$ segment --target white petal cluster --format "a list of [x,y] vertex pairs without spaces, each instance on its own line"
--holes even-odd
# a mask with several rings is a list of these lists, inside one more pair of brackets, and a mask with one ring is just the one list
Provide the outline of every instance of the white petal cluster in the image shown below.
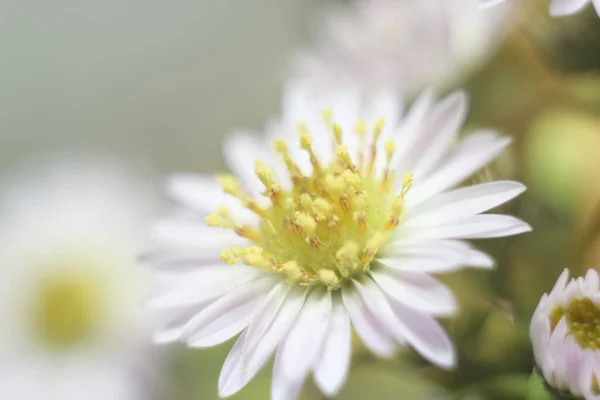
[[[185,207],[177,216],[157,223],[153,234],[157,245],[145,257],[159,269],[164,281],[147,303],[151,306],[171,313],[173,319],[155,335],[158,342],[184,341],[191,347],[210,347],[240,334],[223,366],[219,382],[219,396],[227,397],[242,389],[271,357],[275,354],[272,384],[272,399],[296,399],[306,377],[311,374],[325,395],[335,395],[345,382],[351,359],[351,333],[352,329],[372,353],[387,358],[408,345],[439,368],[451,368],[457,363],[452,343],[435,317],[454,315],[457,306],[451,291],[431,275],[450,272],[465,267],[492,268],[493,260],[461,239],[495,238],[527,232],[531,227],[513,216],[483,213],[514,198],[526,189],[520,182],[498,181],[463,187],[457,186],[499,155],[511,140],[487,128],[461,139],[457,136],[468,111],[466,94],[458,92],[438,101],[433,93],[424,93],[405,116],[401,115],[402,106],[395,97],[383,93],[367,99],[349,91],[325,101],[315,97],[307,87],[292,85],[284,97],[282,116],[271,122],[265,135],[239,131],[225,142],[224,154],[231,170],[251,197],[226,195],[214,177],[188,174],[174,176],[168,183],[168,193]],[[251,229],[280,229],[271,225],[271,215],[285,212],[286,207],[305,207],[280,200],[288,193],[281,189],[324,184],[308,180],[315,170],[323,172],[328,164],[347,165],[347,153],[373,167],[372,177],[380,177],[385,187],[390,165],[397,171],[390,192],[402,194],[403,207],[397,227],[393,226],[385,243],[369,239],[361,257],[373,260],[356,273],[339,267],[316,271],[313,266],[282,263],[263,253],[285,254],[283,238],[251,247],[263,231]],[[235,219],[231,229],[215,229],[198,221],[224,204],[229,206],[224,216]],[[301,221],[292,227],[291,238],[304,230],[316,253],[328,236],[311,242],[315,223],[324,223],[315,210],[313,225]],[[222,262],[225,247],[250,245],[251,251],[245,251],[234,266]],[[289,145],[284,153],[288,167],[271,151],[270,142],[279,136]],[[362,144],[354,133],[357,126],[375,126],[375,135]],[[323,203],[323,213],[331,217],[331,208],[340,207],[336,201]],[[300,141],[297,122],[302,122],[302,132],[311,131],[312,147],[305,133]],[[261,163],[254,174],[257,157],[270,167],[277,184]],[[364,192],[369,200],[378,194],[371,184]],[[330,235],[350,235],[354,232],[337,232],[334,218]],[[229,179],[226,190],[237,195],[239,190]],[[382,156],[368,164],[365,153]],[[333,184],[326,187],[355,195]],[[407,176],[414,178],[406,195]],[[353,171],[362,171],[360,164],[347,167]],[[342,173],[353,183],[357,175]],[[330,119],[336,122],[332,138]],[[365,234],[370,233],[368,217]],[[352,253],[353,246],[342,247]]]
[[478,0],[434,0],[430,1],[414,0],[361,0],[350,6],[334,8],[319,26],[322,30],[315,49],[298,55],[294,61],[297,74],[314,82],[317,87],[356,84],[369,89],[393,89],[407,97],[415,95],[429,86],[446,87],[455,84],[475,68],[481,65],[494,50],[511,24],[510,4],[504,4],[490,11],[478,7]]
[[600,280],[597,271],[589,269],[585,278],[569,279],[569,271],[565,269],[558,279],[551,293],[543,295],[531,320],[530,333],[537,365],[547,383],[559,391],[575,396],[583,396],[587,400],[600,399],[600,392],[597,378],[600,374]]

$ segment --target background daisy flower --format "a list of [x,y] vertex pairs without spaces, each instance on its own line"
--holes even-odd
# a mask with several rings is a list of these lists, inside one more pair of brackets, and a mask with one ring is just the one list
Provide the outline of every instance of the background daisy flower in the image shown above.
[[148,399],[158,386],[145,380],[159,371],[160,360],[150,346],[150,320],[144,316],[140,307],[141,297],[149,284],[150,276],[136,261],[136,250],[141,245],[139,237],[152,208],[152,193],[142,177],[107,159],[99,160],[74,159],[63,161],[64,157],[25,168],[4,178],[0,203],[0,315],[5,326],[0,333],[0,397],[4,400],[40,399],[59,400],[83,398],[125,400]]
[[598,362],[598,350],[600,346],[600,310],[598,306],[600,298],[600,278],[595,270],[589,269],[584,278],[569,279],[569,272],[566,268],[558,279],[551,293],[543,295],[531,320],[530,335],[537,365],[547,383],[558,391],[571,396],[583,396],[588,400],[600,398],[600,391],[597,380],[600,373]]
[[272,399],[296,398],[309,372],[325,395],[334,395],[344,383],[350,366],[350,340],[352,328],[371,352],[387,358],[407,344],[436,366],[450,369],[457,363],[452,343],[435,317],[453,315],[457,308],[451,291],[430,275],[468,267],[491,268],[493,260],[460,239],[490,238],[512,235],[531,230],[527,224],[509,215],[481,214],[517,196],[526,189],[519,182],[501,181],[454,188],[497,156],[510,141],[491,130],[481,130],[461,140],[456,139],[467,112],[467,95],[458,91],[439,101],[431,91],[422,95],[403,119],[400,104],[394,96],[382,93],[365,101],[352,89],[324,101],[304,86],[292,84],[283,99],[283,115],[268,125],[264,136],[242,130],[230,136],[223,151],[234,175],[219,175],[216,179],[201,175],[177,175],[168,182],[168,192],[185,207],[175,217],[159,222],[152,233],[157,244],[145,257],[161,271],[161,282],[147,304],[172,314],[172,320],[155,335],[158,342],[185,341],[190,347],[210,347],[240,334],[223,366],[219,382],[220,397],[232,395],[246,385],[276,350],[272,384]]

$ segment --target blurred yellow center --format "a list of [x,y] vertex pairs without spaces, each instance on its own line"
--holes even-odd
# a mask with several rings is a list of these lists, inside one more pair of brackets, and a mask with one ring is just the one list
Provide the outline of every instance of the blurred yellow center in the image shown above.
[[57,348],[62,348],[76,345],[90,338],[96,330],[100,312],[102,308],[101,289],[97,277],[83,273],[67,273],[60,275],[53,275],[42,279],[38,290],[33,300],[33,328],[39,339],[46,345]]
[[566,319],[568,334],[571,335],[582,348],[596,350],[600,349],[600,309],[588,298],[574,298],[565,306],[560,306],[555,308],[550,315],[551,327],[553,331],[563,317]]
[[387,242],[391,231],[397,227],[404,210],[404,197],[412,185],[412,174],[405,175],[399,194],[394,191],[395,174],[389,169],[396,145],[391,140],[385,143],[386,168],[381,176],[375,176],[374,165],[377,155],[377,142],[384,124],[383,120],[378,121],[373,128],[373,140],[370,146],[364,145],[367,127],[359,120],[355,129],[361,144],[357,159],[353,160],[342,140],[342,130],[339,125],[331,123],[331,112],[325,111],[323,116],[331,131],[332,139],[335,144],[333,161],[327,165],[322,165],[313,151],[311,135],[303,124],[299,124],[301,149],[309,154],[312,166],[312,175],[304,176],[291,157],[289,149],[283,140],[277,140],[274,145],[276,151],[286,164],[293,187],[288,191],[283,190],[271,170],[257,160],[255,171],[265,188],[263,195],[270,199],[271,205],[267,208],[263,208],[243,191],[238,181],[231,176],[219,176],[224,192],[240,199],[245,206],[262,218],[259,227],[242,225],[233,220],[225,206],[207,218],[208,225],[235,230],[237,234],[255,242],[252,246],[245,248],[232,248],[222,251],[221,258],[231,264],[240,262],[273,273],[285,274],[289,281],[301,285],[324,285],[331,289],[338,289],[346,280],[366,272],[379,249]]

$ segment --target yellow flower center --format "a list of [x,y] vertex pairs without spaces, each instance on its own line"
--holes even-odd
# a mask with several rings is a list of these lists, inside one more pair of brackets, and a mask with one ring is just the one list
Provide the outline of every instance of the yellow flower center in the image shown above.
[[271,170],[257,160],[255,171],[265,188],[263,195],[270,199],[271,205],[264,209],[243,191],[238,181],[231,176],[218,176],[225,192],[238,198],[248,208],[261,217],[258,228],[235,223],[225,206],[207,218],[209,226],[231,229],[254,242],[251,247],[225,249],[220,257],[230,264],[241,262],[274,273],[286,274],[289,281],[301,285],[325,285],[331,290],[339,288],[347,280],[366,273],[379,249],[389,240],[390,232],[396,228],[404,211],[404,197],[412,185],[412,174],[405,174],[400,192],[395,192],[395,176],[390,167],[396,144],[391,140],[385,143],[386,167],[381,177],[375,176],[374,165],[377,155],[377,143],[385,122],[380,119],[373,128],[371,146],[365,145],[366,125],[360,120],[356,125],[355,134],[359,135],[360,152],[354,161],[342,140],[342,128],[331,121],[331,111],[324,111],[323,116],[331,131],[335,154],[330,165],[321,165],[312,148],[312,137],[304,124],[299,125],[301,149],[309,154],[313,170],[311,176],[304,176],[293,160],[285,142],[281,139],[274,142],[275,150],[286,164],[293,187],[288,191],[283,190]]
[[568,334],[572,336],[581,348],[596,350],[600,349],[600,308],[593,303],[589,298],[574,298],[565,306],[556,307],[550,314],[551,329],[553,330],[563,317],[566,319]]
[[40,341],[47,346],[60,349],[77,345],[93,336],[99,322],[103,304],[101,290],[97,277],[92,274],[79,272],[67,272],[41,278],[40,285],[33,296],[31,305],[33,313],[33,330]]

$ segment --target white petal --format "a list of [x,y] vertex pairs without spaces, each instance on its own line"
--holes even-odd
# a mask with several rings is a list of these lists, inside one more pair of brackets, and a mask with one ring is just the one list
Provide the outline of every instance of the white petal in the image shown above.
[[241,202],[236,198],[225,193],[215,177],[206,175],[182,173],[170,176],[166,184],[166,191],[172,198],[178,201],[185,206],[197,212],[198,217],[202,218],[217,211],[219,207],[223,205],[227,207],[235,220],[244,224],[255,224],[258,219],[254,213],[242,206]]
[[179,340],[185,326],[202,308],[200,307],[191,307],[178,312],[174,318],[172,318],[161,327],[153,336],[153,341],[158,344],[169,343]]
[[472,267],[489,269],[494,268],[495,264],[495,260],[491,257],[485,253],[477,250],[473,249],[469,251],[468,260],[464,263],[468,266]]
[[381,323],[385,324],[396,341],[406,340],[418,352],[424,357],[439,367],[448,369],[455,365],[455,353],[451,341],[440,325],[430,316],[404,306],[398,302],[389,303],[377,285],[373,281],[368,281],[362,284],[354,280],[355,287],[364,301],[368,301],[367,305]]
[[339,301],[334,304],[326,338],[321,351],[322,357],[318,360],[314,370],[314,378],[316,383],[324,394],[329,397],[333,397],[340,390],[344,383],[349,372],[351,360],[351,336],[350,321],[347,313],[343,306]]
[[391,268],[402,271],[430,272],[437,273],[452,271],[460,268],[464,265],[471,255],[472,248],[465,242],[453,240],[427,240],[407,241],[402,239],[393,241],[385,246],[381,251],[382,256],[378,261]]
[[387,357],[391,356],[396,352],[396,347],[387,330],[381,322],[374,317],[359,294],[354,289],[342,289],[342,299],[351,321],[354,328],[366,347],[372,352],[378,356]]
[[209,227],[202,222],[198,222],[189,220],[173,219],[165,219],[154,224],[150,233],[151,240],[155,241],[160,246],[181,249],[191,248],[195,250],[203,250],[207,252],[216,252],[232,246],[242,246],[246,244],[247,240],[240,237],[230,230]]
[[552,297],[563,291],[565,289],[567,282],[569,278],[569,270],[565,268],[557,280],[553,288],[549,294],[550,297]]
[[440,160],[447,151],[456,136],[462,125],[466,116],[468,107],[468,99],[466,93],[458,91],[453,93],[447,97],[436,106],[428,120],[418,146],[414,151],[416,157],[414,166],[408,165],[408,170],[412,172],[417,180],[426,176],[430,171]]
[[284,371],[283,362],[283,357],[280,349],[276,354],[273,369],[271,388],[271,400],[293,400],[297,398],[302,388],[305,375],[292,380],[287,375]]
[[445,273],[461,269],[465,263],[463,261],[464,257],[458,260],[452,259],[446,259],[433,256],[431,257],[394,257],[377,259],[378,262],[384,266],[397,271],[436,273]]
[[[432,90],[427,90],[422,93],[412,106],[400,127],[391,134],[391,138],[395,140],[397,144],[397,150],[393,160],[393,165],[396,165],[397,172],[406,170],[410,161],[409,157],[422,132],[424,122],[428,116],[435,101],[436,94]],[[398,173],[397,179],[401,182],[402,174]]]
[[271,325],[286,300],[286,298],[292,287],[283,281],[274,286],[257,309],[253,320],[248,329],[246,336],[245,348],[250,349],[254,347]]
[[406,197],[406,201],[414,206],[436,194],[455,186],[472,175],[486,165],[495,158],[510,144],[511,140],[509,137],[502,137],[493,131],[483,130],[468,136],[460,142],[458,146],[453,150],[449,154],[437,169],[422,181],[416,181]]
[[600,0],[592,0],[592,2],[594,6],[596,12],[600,17]]
[[600,277],[599,277],[597,272],[593,269],[589,269],[586,273],[585,278],[585,282],[587,290],[593,293],[594,292],[598,292],[600,289]]
[[590,0],[553,0],[550,7],[550,14],[553,16],[561,16],[570,15],[575,13],[581,10],[588,4],[589,4]]
[[169,196],[188,207],[207,214],[214,212],[216,210],[215,201],[220,201],[228,196],[223,191],[220,185],[213,176],[187,173],[171,175],[166,182],[166,191]]
[[204,267],[222,263],[219,257],[219,253],[215,250],[209,252],[196,249],[165,249],[155,248],[141,254],[139,257],[140,262],[147,263],[159,271],[182,272],[187,272],[199,269]]
[[404,225],[408,227],[432,226],[456,221],[468,217],[485,212],[512,199],[522,193],[526,189],[524,185],[520,183],[512,181],[494,181],[453,190],[439,195],[419,205],[412,209],[407,205],[408,209],[408,218]]
[[227,397],[237,392],[247,384],[251,378],[245,379],[242,374],[241,362],[244,354],[243,349],[246,336],[244,331],[237,340],[225,360],[220,374],[218,383],[219,391],[219,397]]
[[[227,372],[227,376],[223,379],[223,383],[219,382],[219,392],[221,397],[227,397],[237,392],[251,380],[266,362],[280,343],[292,326],[302,308],[305,298],[305,294],[299,295],[294,292],[288,294],[286,300],[268,329],[262,336],[253,348],[248,348],[243,342],[240,346],[239,351],[243,353],[243,357],[235,358],[236,364],[231,367]],[[244,332],[244,343],[246,340],[246,336]]]
[[259,302],[273,284],[272,279],[262,279],[247,284],[227,294],[207,307],[192,319],[186,326],[182,334],[182,339],[187,341],[188,345],[192,347],[209,347],[226,341],[237,334],[249,324]]
[[456,301],[451,291],[444,285],[427,274],[421,273],[395,272],[389,271],[379,271],[371,273],[373,279],[387,295],[407,306],[422,312],[438,316],[455,314],[457,307]]
[[241,265],[216,265],[214,266],[206,267],[188,274],[176,274],[172,276],[162,275],[161,279],[166,286],[160,287],[148,297],[145,303],[147,307],[160,308],[182,307],[210,301],[222,296],[231,290],[250,281],[267,276],[257,269]]
[[286,338],[281,345],[278,351],[281,355],[281,365],[284,375],[292,381],[303,380],[309,370],[313,365],[321,349],[324,340],[331,314],[331,293],[326,290],[315,290],[309,295],[296,322]]
[[[506,215],[488,214],[480,214],[457,222],[440,226],[406,229],[404,234],[408,233],[412,239],[465,239],[492,238],[509,236],[531,231],[531,227],[526,223],[514,217]],[[403,230],[404,226],[399,228]]]

